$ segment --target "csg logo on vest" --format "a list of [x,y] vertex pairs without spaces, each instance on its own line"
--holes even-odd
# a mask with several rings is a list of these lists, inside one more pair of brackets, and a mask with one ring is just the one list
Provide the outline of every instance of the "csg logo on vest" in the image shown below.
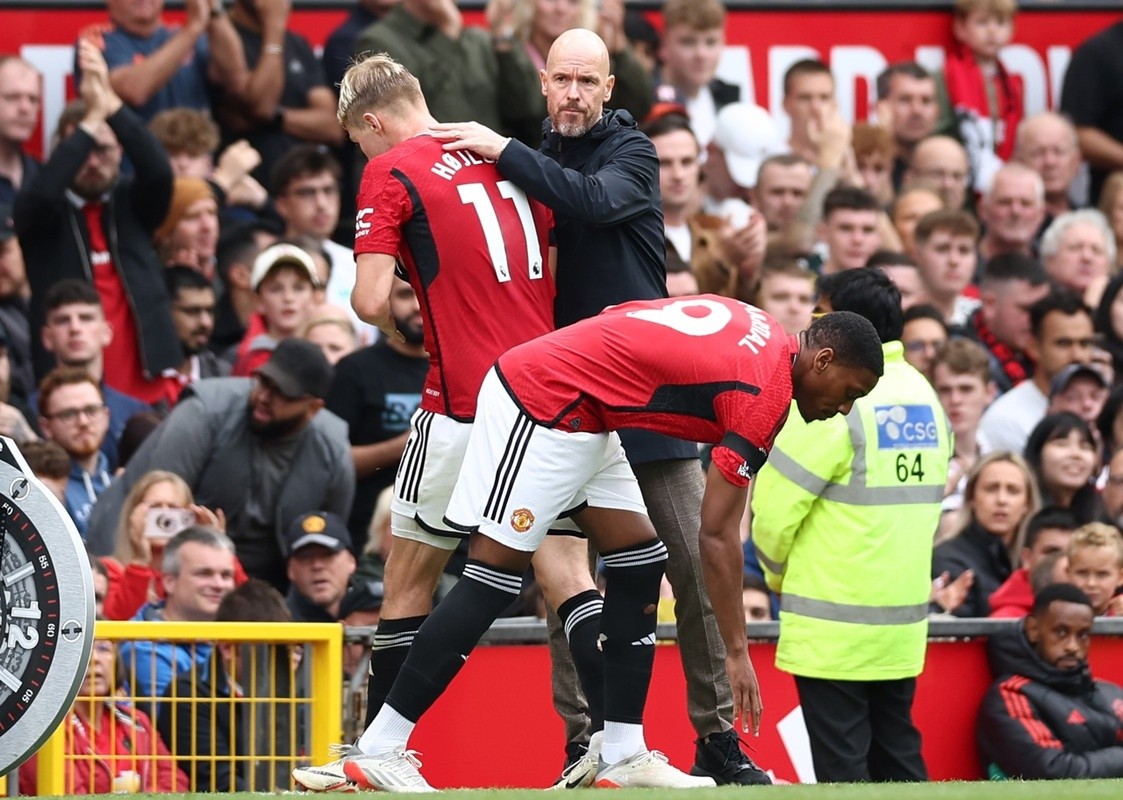
[[939,444],[939,432],[932,407],[928,405],[875,406],[875,416],[878,432],[878,449],[900,449],[937,448]]

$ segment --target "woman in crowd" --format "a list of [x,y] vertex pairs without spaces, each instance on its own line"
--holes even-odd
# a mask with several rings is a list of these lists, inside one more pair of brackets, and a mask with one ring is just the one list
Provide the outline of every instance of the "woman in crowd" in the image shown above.
[[1013,572],[1021,546],[1023,524],[1038,508],[1038,498],[1031,471],[1021,457],[1007,451],[999,451],[980,458],[969,473],[964,491],[963,524],[958,534],[935,548],[932,577],[939,577],[946,573],[952,582],[970,569],[974,579],[962,603],[955,607],[941,609],[961,617],[986,617],[989,612],[989,597]]
[[1025,458],[1032,470],[1043,504],[1070,511],[1080,526],[1099,518],[1100,504],[1093,480],[1099,465],[1099,446],[1091,427],[1076,415],[1068,412],[1062,412],[1045,416],[1031,433],[1025,447]]
[[1065,213],[1054,219],[1043,233],[1040,242],[1040,258],[1050,277],[1056,284],[1070,289],[1081,295],[1091,308],[1097,308],[1101,303],[1107,284],[1118,268],[1114,233],[1104,215],[1094,209],[1082,209]]
[[[119,516],[114,557],[103,559],[109,576],[109,587],[104,606],[106,619],[128,620],[146,603],[164,598],[162,561],[164,544],[177,530],[156,532],[148,521],[149,511],[154,509],[185,510],[194,514],[195,523],[225,530],[225,519],[220,509],[217,513],[195,503],[191,489],[181,477],[170,472],[155,469],[141,477],[126,497]],[[235,581],[240,584],[247,578],[239,563],[235,561]]]
[[[64,722],[65,754],[65,792],[69,795],[94,794],[125,794],[187,791],[189,787],[186,775],[176,767],[167,746],[156,732],[148,716],[120,696],[123,682],[116,660],[116,644],[107,640],[95,640],[89,667],[74,705]],[[37,795],[37,761],[34,757],[19,768],[19,793],[26,795]]]

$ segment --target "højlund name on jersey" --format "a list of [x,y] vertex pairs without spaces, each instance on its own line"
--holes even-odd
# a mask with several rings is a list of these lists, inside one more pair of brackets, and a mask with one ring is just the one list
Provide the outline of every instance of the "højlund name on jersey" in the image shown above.
[[759,348],[763,348],[771,337],[771,327],[763,311],[753,306],[745,304],[745,308],[751,319],[751,326],[749,332],[739,341],[737,345],[748,347],[754,355],[759,354]]
[[902,405],[875,406],[875,416],[878,432],[878,449],[898,449],[937,448],[939,444],[939,431],[932,406],[927,405]]
[[495,159],[487,159],[469,151],[462,150],[444,153],[439,161],[435,162],[431,168],[433,173],[447,180],[451,180],[462,168],[495,163]]

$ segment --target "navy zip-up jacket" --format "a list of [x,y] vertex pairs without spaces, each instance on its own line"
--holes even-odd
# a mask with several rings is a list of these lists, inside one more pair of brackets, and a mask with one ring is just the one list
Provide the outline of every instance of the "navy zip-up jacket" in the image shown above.
[[[555,218],[554,241],[557,247],[555,323],[559,328],[599,314],[605,307],[629,301],[666,298],[664,225],[659,188],[659,163],[652,141],[639,130],[628,111],[608,111],[582,138],[561,137],[545,120],[541,152],[511,139],[497,162],[500,173],[552,210]],[[644,431],[620,431],[630,461],[634,464],[662,460],[698,457],[695,445]]]

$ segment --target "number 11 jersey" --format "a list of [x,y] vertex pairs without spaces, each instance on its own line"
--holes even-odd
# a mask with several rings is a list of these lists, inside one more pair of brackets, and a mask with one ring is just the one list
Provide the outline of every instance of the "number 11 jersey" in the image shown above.
[[552,213],[501,176],[494,164],[468,151],[444,152],[440,142],[425,134],[407,140],[366,164],[357,200],[355,255],[371,253],[399,256],[419,300],[430,364],[420,407],[467,423],[474,419],[478,391],[488,369],[507,349],[553,330],[554,283],[547,264],[549,230],[552,226]]

